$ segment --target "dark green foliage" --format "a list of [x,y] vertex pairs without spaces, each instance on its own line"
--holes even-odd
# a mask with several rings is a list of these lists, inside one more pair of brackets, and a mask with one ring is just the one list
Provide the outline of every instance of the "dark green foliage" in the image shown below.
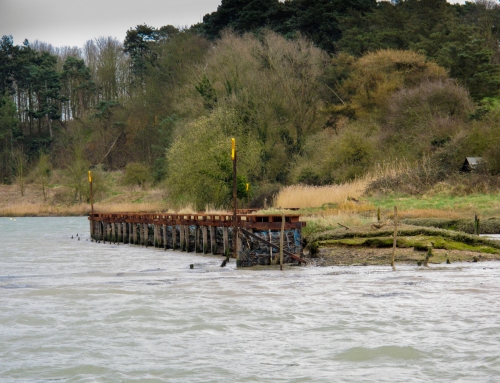
[[203,100],[204,107],[209,110],[214,108],[214,107],[217,102],[217,96],[215,91],[208,77],[204,74],[202,79],[199,84],[195,86],[196,89],[201,96]]
[[237,32],[247,32],[256,31],[264,27],[269,28],[287,37],[293,37],[300,34],[309,38],[319,47],[329,52],[335,52],[335,42],[341,38],[342,33],[339,27],[339,19],[353,12],[369,12],[377,3],[372,0],[291,0],[283,2],[276,0],[254,0],[250,1],[238,0],[223,0],[217,11],[204,16],[203,29],[206,36],[213,39],[220,36],[220,32],[226,28],[230,28]]
[[[477,11],[468,5],[462,7],[449,5],[445,0],[407,0],[395,2],[379,2],[375,10],[364,15],[352,14],[342,19],[341,28],[343,36],[337,45],[338,49],[356,55],[380,49],[410,49],[424,54],[449,70],[450,76],[458,79],[468,89],[475,100],[499,95],[500,69],[498,60],[494,59],[499,48],[490,42],[492,33],[497,33],[495,23],[491,20],[491,27],[486,26],[482,29],[477,26],[477,14],[475,20],[472,14]],[[488,17],[498,13],[498,7],[484,11]]]
[[155,43],[161,40],[170,38],[179,33],[178,29],[170,25],[162,27],[160,29],[144,24],[142,25],[137,25],[134,30],[131,28],[127,31],[124,43],[124,51],[129,54],[132,60],[134,74],[140,78],[144,75],[148,66],[153,64],[157,57],[153,47]]
[[145,187],[147,183],[151,181],[151,176],[148,168],[142,164],[138,163],[129,163],[125,168],[125,172],[123,182],[126,185]]
[[18,137],[22,139],[22,135],[19,135],[18,124],[18,120],[16,114],[16,109],[15,105],[7,95],[0,98],[0,183],[10,183],[14,175],[13,168],[12,148]]
[[273,22],[272,18],[276,16],[276,13],[282,4],[277,0],[222,0],[221,5],[218,6],[217,11],[203,16],[203,31],[206,36],[212,39],[220,37],[220,32],[226,28],[230,28],[237,32],[248,32],[256,30],[263,27],[269,26]]
[[85,65],[84,60],[69,56],[64,63],[61,77],[63,84],[62,93],[65,101],[70,101],[72,118],[80,118],[88,110],[92,100],[93,95],[96,90],[96,84],[92,81],[89,67]]
[[152,173],[152,177],[154,184],[158,184],[166,178],[167,172],[168,170],[166,158],[165,156],[161,156],[157,158],[156,159],[154,163]]
[[252,188],[251,198],[249,208],[266,208],[271,207],[275,197],[280,189],[280,184],[260,184]]
[[9,94],[14,93],[13,80],[13,76],[16,70],[14,58],[19,48],[14,46],[13,39],[11,35],[3,35],[0,41],[0,95]]

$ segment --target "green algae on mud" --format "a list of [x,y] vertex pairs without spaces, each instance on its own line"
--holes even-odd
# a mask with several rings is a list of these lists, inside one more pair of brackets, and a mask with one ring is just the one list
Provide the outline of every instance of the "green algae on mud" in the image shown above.
[[[500,260],[500,242],[483,238],[465,233],[434,228],[402,225],[398,231],[395,261],[401,263],[424,263],[428,249],[431,249],[432,255],[428,263],[475,262],[485,260]],[[318,259],[316,263],[320,265],[390,265],[393,242],[393,228],[388,226],[383,229],[374,229],[370,227],[359,227],[348,230],[338,229],[309,235],[306,239],[308,243],[307,248],[311,257]]]

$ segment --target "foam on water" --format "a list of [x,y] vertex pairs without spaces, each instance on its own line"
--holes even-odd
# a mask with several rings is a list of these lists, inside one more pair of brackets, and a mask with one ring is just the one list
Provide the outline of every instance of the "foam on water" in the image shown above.
[[[360,382],[441,381],[494,382],[500,374],[500,305],[500,263],[471,263],[433,266],[429,269],[401,265],[395,273],[388,267],[365,267],[293,268],[286,271],[235,269],[233,261],[225,268],[219,267],[222,258],[122,245],[96,244],[88,241],[88,221],[84,218],[19,218],[15,221],[0,217],[0,382],[122,382],[126,381],[175,382],[310,382]],[[71,239],[77,232],[82,240]]]

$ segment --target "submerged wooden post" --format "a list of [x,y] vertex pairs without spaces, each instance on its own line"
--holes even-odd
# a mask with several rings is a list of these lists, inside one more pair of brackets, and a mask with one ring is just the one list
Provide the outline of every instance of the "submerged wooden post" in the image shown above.
[[137,244],[137,225],[136,223],[132,223],[132,229],[133,243],[134,245]]
[[396,247],[397,247],[397,231],[398,217],[398,213],[397,206],[395,206],[394,209],[394,232],[393,247],[391,261],[391,265],[394,272],[396,269],[394,264]]

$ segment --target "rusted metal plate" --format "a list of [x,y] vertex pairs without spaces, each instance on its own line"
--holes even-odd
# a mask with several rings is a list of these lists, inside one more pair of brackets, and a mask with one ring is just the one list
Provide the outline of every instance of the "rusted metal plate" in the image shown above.
[[[140,213],[94,213],[94,216],[89,216],[89,220],[108,223],[130,223],[143,224],[166,225],[170,226],[175,225],[201,226],[214,227],[233,227],[233,216],[226,214],[174,214],[168,213],[164,214]],[[237,226],[241,228],[264,230],[281,230],[282,215],[246,214],[237,214]],[[285,228],[290,229],[306,227],[306,223],[300,221],[300,215],[292,214],[294,215],[285,215]]]

